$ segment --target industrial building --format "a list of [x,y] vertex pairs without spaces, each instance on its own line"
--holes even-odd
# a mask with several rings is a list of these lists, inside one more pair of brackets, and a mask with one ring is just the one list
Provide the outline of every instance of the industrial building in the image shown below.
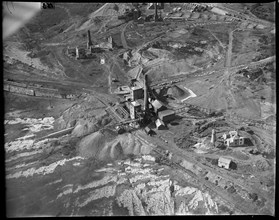
[[81,59],[86,57],[86,53],[85,48],[82,48],[76,47],[76,59]]
[[152,129],[150,129],[147,125],[144,130],[145,130],[146,134],[150,136],[152,135]]
[[157,100],[155,100],[152,102],[151,103],[154,109],[155,113],[158,113],[160,111],[166,110],[166,108],[161,102],[156,99]]
[[168,122],[174,120],[175,118],[175,112],[172,110],[163,110],[165,111],[160,111],[158,114],[158,118],[164,122]]
[[224,141],[224,144],[229,147],[237,146],[241,146],[244,145],[244,137],[239,136],[238,132],[236,131],[230,131],[229,134],[224,133],[222,137],[223,137]]
[[156,127],[158,130],[161,130],[165,128],[165,126],[164,122],[159,119],[158,119],[155,121]]
[[[172,110],[168,110],[159,100],[149,97],[150,89],[148,85],[148,75],[145,73],[143,81],[138,80],[138,77],[131,81],[131,86],[124,86],[118,87],[118,91],[114,94],[123,95],[124,100],[123,101],[124,106],[117,105],[117,108],[109,108],[108,111],[115,116],[114,118],[123,126],[128,123],[127,130],[129,126],[135,128],[142,127],[146,127],[148,124],[155,123],[158,130],[166,128],[165,123],[170,121],[175,118],[175,112]],[[147,132],[149,135],[150,131]],[[128,114],[129,120],[127,117]]]
[[[67,51],[67,55],[74,57],[77,59],[93,58],[97,57],[92,54],[94,53],[99,53],[104,51],[105,50],[112,50],[114,46],[114,43],[112,38],[110,35],[107,39],[107,42],[102,42],[99,44],[93,46],[93,44],[91,40],[90,32],[88,29],[87,36],[88,34],[87,46],[86,48],[80,47],[70,48],[68,45]],[[101,59],[101,63],[104,64],[104,59]]]
[[211,9],[212,12],[220,15],[227,15],[228,13],[228,12],[218,8],[214,7]]
[[218,159],[218,166],[222,168],[229,169],[232,161],[230,161],[232,160],[227,158],[221,157]]
[[132,87],[131,90],[131,99],[134,100],[140,99],[144,98],[144,92],[142,87],[136,86],[137,87]]
[[164,3],[153,3],[149,3],[147,8],[151,10],[155,9],[155,4],[157,5],[157,9],[164,9]]
[[76,55],[76,48],[70,48],[68,45],[67,51],[67,55],[73,56],[74,58]]
[[136,113],[140,111],[141,110],[141,106],[137,101],[133,101],[132,103],[131,101],[130,110],[130,115],[131,119],[136,119],[137,117],[136,118]]
[[114,46],[113,41],[111,36],[109,37],[108,37],[106,42],[101,42],[101,43],[94,46],[96,48],[101,48],[107,50],[112,50],[113,48],[113,44]]

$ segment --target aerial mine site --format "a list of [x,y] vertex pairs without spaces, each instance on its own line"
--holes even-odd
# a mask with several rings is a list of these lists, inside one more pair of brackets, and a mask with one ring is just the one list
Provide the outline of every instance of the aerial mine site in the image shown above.
[[264,215],[275,216],[276,104],[275,11],[276,2],[264,3],[57,3],[39,3],[37,11],[13,32],[5,34],[5,26],[9,19],[16,23],[16,11],[32,11],[25,2],[5,2],[2,6],[4,11],[3,64],[4,130],[6,217],[69,216],[95,216],[214,215]]

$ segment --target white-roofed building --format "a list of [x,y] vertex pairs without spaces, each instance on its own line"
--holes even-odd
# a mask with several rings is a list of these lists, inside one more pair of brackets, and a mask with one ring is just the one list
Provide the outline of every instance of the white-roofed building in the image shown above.
[[222,15],[226,15],[228,12],[218,8],[214,7],[211,9],[212,12],[218,14]]
[[155,121],[156,127],[159,131],[160,130],[165,128],[165,124],[163,123],[164,122],[159,119],[158,119]]
[[218,166],[222,168],[229,169],[230,167],[231,161],[232,163],[231,159],[225,158],[224,157],[220,157],[218,161]]
[[158,112],[166,109],[166,108],[161,102],[156,99],[157,100],[155,100],[151,103],[153,107],[155,112],[157,113]]

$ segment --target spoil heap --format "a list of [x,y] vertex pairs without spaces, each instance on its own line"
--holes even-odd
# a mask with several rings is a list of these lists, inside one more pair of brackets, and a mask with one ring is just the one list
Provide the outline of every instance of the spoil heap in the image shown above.
[[94,158],[98,160],[105,161],[111,161],[124,158],[126,154],[127,155],[131,155],[148,154],[153,149],[147,146],[130,134],[125,134],[117,136],[117,133],[108,129],[104,129],[104,130],[96,132],[85,137],[81,141],[78,148],[80,156],[87,158]]
[[189,95],[188,91],[181,89],[179,86],[175,85],[171,87],[170,87],[167,92],[167,94],[177,99],[182,99],[188,97],[190,94]]

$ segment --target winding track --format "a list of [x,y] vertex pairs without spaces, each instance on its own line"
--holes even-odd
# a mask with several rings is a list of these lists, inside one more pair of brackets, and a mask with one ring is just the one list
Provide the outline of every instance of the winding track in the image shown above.
[[128,25],[132,23],[132,21],[129,21],[124,27],[122,30],[121,35],[121,40],[122,44],[125,49],[131,49],[127,44],[125,36],[125,31]]

